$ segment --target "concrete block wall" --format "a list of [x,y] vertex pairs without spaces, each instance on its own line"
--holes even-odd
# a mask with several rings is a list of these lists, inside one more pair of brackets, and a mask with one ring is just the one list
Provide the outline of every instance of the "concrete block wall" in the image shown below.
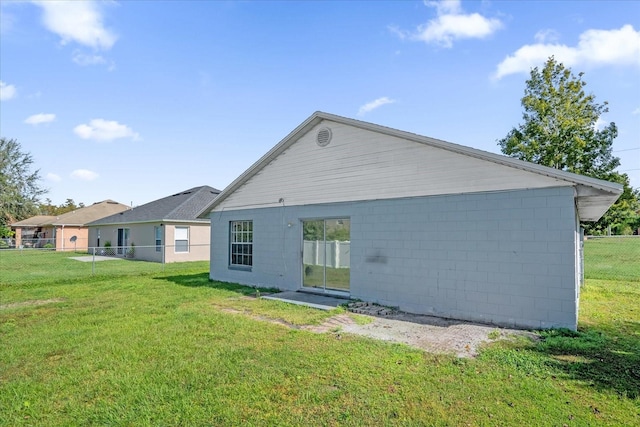
[[[301,220],[315,218],[349,218],[351,222],[351,278],[350,291],[351,297],[396,307],[409,312],[528,328],[568,327],[575,330],[577,322],[574,191],[572,187],[551,188],[423,197],[401,199],[228,211],[212,213],[211,279],[293,290],[299,289],[302,281],[301,262]],[[228,269],[229,220],[254,220],[254,264],[251,272]]]

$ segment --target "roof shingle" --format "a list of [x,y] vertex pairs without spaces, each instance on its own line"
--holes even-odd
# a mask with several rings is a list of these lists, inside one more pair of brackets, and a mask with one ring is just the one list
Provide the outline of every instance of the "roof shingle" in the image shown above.
[[125,223],[163,221],[193,221],[198,220],[198,216],[216,197],[221,191],[209,186],[199,186],[145,204],[116,214],[93,221],[90,225],[120,224]]

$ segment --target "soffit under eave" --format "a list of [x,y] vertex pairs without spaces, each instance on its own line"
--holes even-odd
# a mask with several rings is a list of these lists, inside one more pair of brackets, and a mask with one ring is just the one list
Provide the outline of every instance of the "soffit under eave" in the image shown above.
[[581,221],[593,222],[598,221],[617,200],[623,191],[615,192],[606,191],[582,185],[578,185],[576,189],[577,193],[577,204],[578,214]]

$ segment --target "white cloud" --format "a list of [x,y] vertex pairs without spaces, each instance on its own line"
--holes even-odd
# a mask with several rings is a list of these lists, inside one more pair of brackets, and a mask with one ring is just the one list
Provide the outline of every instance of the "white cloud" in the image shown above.
[[390,30],[402,39],[408,38],[429,43],[434,43],[447,48],[452,47],[454,40],[476,38],[484,38],[494,33],[502,27],[502,22],[498,19],[485,17],[477,13],[468,14],[464,13],[459,0],[445,0],[441,1],[426,1],[425,6],[436,8],[437,18],[431,20],[425,24],[418,26],[417,30],[412,33],[403,31],[395,27],[389,27]]
[[54,182],[59,182],[63,179],[60,176],[54,173],[47,173],[46,178],[48,180]]
[[635,109],[632,113],[632,115],[640,115],[640,107],[639,107]]
[[71,178],[79,180],[87,181],[91,181],[94,180],[100,176],[95,172],[90,170],[84,169],[78,169],[76,170],[75,170],[70,174]]
[[542,65],[550,56],[554,56],[557,61],[568,67],[579,65],[601,66],[606,65],[623,65],[640,66],[640,31],[635,31],[631,25],[625,25],[619,29],[609,30],[588,30],[580,35],[578,44],[573,47],[562,44],[555,44],[539,43],[522,46],[513,54],[506,57],[497,67],[494,77],[498,79],[510,74],[530,72],[531,68]]
[[382,106],[382,105],[394,103],[397,101],[387,98],[389,97],[381,97],[364,105],[359,108],[357,115],[359,116],[363,116],[369,112]]
[[556,30],[550,29],[545,29],[537,32],[534,37],[537,43],[543,43],[552,42],[556,42],[560,39],[560,34]]
[[78,51],[75,51],[72,56],[72,60],[77,64],[82,66],[99,65],[107,63],[106,59],[100,55],[92,54],[88,55]]
[[140,139],[139,135],[126,125],[120,124],[116,121],[109,121],[102,119],[93,119],[87,124],[82,124],[75,127],[74,131],[80,138],[87,139],[91,139],[99,141],[109,141],[122,138],[130,138],[135,141]]
[[456,14],[461,12],[461,0],[442,0],[440,1],[436,0],[430,1],[432,0],[425,0],[424,3],[427,6],[436,8],[438,15],[445,14]]
[[34,125],[53,122],[55,120],[56,116],[55,114],[51,114],[39,113],[41,114],[36,114],[31,116],[24,120],[24,123]]
[[12,85],[6,83],[2,81],[0,81],[0,100],[3,101],[9,100],[13,98],[17,95],[17,89]]
[[103,17],[98,3],[93,1],[59,1],[48,0],[34,2],[43,9],[43,22],[46,28],[60,36],[62,44],[66,44],[72,41],[96,49],[110,49],[117,40],[117,36],[103,25]]

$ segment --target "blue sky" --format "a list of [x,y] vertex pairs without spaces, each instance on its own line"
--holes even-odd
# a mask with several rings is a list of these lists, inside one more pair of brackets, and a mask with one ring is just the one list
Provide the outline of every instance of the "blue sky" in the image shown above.
[[613,149],[635,188],[640,187],[640,1],[497,1],[225,2],[199,1],[15,2],[3,0],[0,4],[0,135],[17,140],[33,157],[54,204],[61,204],[68,198],[87,204],[109,199],[136,206],[201,184],[222,189],[316,110],[324,111],[498,153],[497,140],[522,121],[521,99],[531,67],[542,66],[550,54],[577,73],[584,72],[587,92],[595,93],[597,102],[609,101],[609,112],[602,117],[604,123],[615,122],[620,130]]

